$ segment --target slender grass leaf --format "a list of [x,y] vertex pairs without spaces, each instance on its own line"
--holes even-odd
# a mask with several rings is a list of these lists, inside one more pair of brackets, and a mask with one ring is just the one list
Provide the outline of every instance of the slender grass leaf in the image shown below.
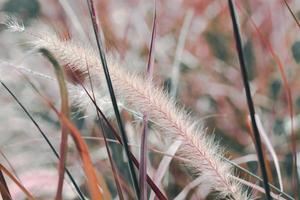
[[256,122],[255,115],[255,110],[252,98],[248,79],[247,74],[247,69],[246,69],[244,56],[241,37],[239,29],[234,6],[232,0],[228,0],[229,7],[231,16],[234,33],[239,60],[240,63],[241,73],[243,80],[248,106],[252,124],[252,129],[254,134],[255,140],[255,144],[261,170],[264,182],[264,186],[266,194],[267,200],[271,200],[272,198],[270,194],[270,188],[268,182],[268,175],[266,171],[266,166],[264,160],[264,155],[262,150],[262,146],[260,137]]

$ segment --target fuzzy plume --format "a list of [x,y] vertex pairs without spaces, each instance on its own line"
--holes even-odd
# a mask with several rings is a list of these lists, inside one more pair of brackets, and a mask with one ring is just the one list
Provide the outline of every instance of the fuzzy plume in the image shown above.
[[[232,170],[228,163],[221,159],[222,151],[218,146],[214,139],[205,135],[203,130],[197,128],[193,121],[184,110],[175,106],[175,102],[170,99],[162,90],[157,88],[148,80],[135,75],[130,74],[119,67],[119,65],[110,60],[108,63],[112,82],[117,96],[123,100],[131,107],[138,110],[142,113],[148,113],[149,118],[163,129],[162,133],[172,140],[181,140],[183,143],[180,151],[181,155],[189,160],[188,165],[193,167],[197,173],[201,175],[207,186],[211,189],[219,192],[219,197],[222,198],[241,200],[249,198],[236,181],[231,178]],[[85,73],[88,65],[90,72],[93,77],[98,77],[99,83],[105,86],[104,75],[101,63],[96,53],[89,49],[86,49],[72,41],[61,41],[56,36],[50,35],[44,35],[35,42],[38,48],[45,48],[52,52],[59,61],[64,65],[72,66],[75,70],[79,70]]]
[[4,25],[5,25],[8,31],[15,32],[24,32],[25,30],[25,29],[24,25],[22,21],[20,23],[18,20],[15,16],[6,16],[5,19]]

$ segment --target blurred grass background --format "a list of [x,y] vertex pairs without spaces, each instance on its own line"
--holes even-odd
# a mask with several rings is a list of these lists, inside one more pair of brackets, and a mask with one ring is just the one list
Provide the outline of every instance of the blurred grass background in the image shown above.
[[[177,100],[201,122],[207,127],[207,134],[215,134],[226,149],[228,157],[253,173],[259,175],[255,151],[247,121],[248,110],[243,88],[228,9],[226,1],[169,0],[163,1],[157,0],[157,31],[155,52],[154,77],[155,83],[170,91],[172,71],[178,61],[180,72],[178,87]],[[243,0],[236,1],[244,44],[245,56],[256,110],[279,159],[285,192],[292,194],[291,179],[292,164],[290,135],[291,131],[288,105],[282,79],[276,61],[261,38],[269,42],[283,64],[291,90],[297,142],[299,147],[300,109],[300,30],[282,1]],[[0,128],[1,132],[0,147],[1,151],[0,162],[9,168],[13,167],[25,186],[41,199],[51,199],[55,193],[57,176],[55,159],[34,128],[22,112],[1,88],[0,93]],[[140,0],[96,0],[96,5],[107,51],[118,56],[128,70],[144,73],[147,65],[154,7],[153,1]],[[92,29],[86,2],[82,0],[73,1],[69,0],[0,0],[2,22],[5,14],[13,15],[21,19],[27,29],[47,30],[46,24],[52,28],[63,38],[79,40],[95,48]],[[40,101],[14,69],[1,62],[0,75],[16,92],[22,101],[34,115],[58,149],[59,145],[60,127],[58,119]],[[91,152],[96,167],[107,183],[112,199],[117,195],[112,174],[102,140],[97,139],[101,134],[92,115],[76,104],[70,105],[72,109],[72,119],[85,137]],[[0,60],[28,67],[32,70],[54,77],[51,65],[38,54],[28,54],[29,48],[23,35],[8,33],[2,25],[0,36]],[[163,178],[162,187],[170,199],[176,197],[183,188],[195,178],[192,172],[175,158]],[[151,129],[149,140],[149,174],[154,175],[163,155],[152,150],[167,151],[169,142],[162,140],[155,129]],[[142,122],[123,109],[122,113],[131,144],[139,145]],[[119,144],[111,143],[114,159],[122,175],[125,190],[131,199],[134,195],[131,186],[126,183],[129,178]],[[85,180],[74,145],[70,141],[68,157],[68,166],[84,190]],[[59,95],[57,83],[31,75],[35,82],[43,92],[59,106]],[[200,199],[203,194],[201,185],[189,191],[187,199]],[[67,181],[64,190],[65,199],[77,199]],[[273,162],[269,161],[271,172],[271,183],[278,187],[278,182]],[[300,1],[289,1],[292,8],[300,21]],[[20,191],[10,183],[11,191],[16,199],[25,199]],[[241,177],[255,183],[247,174],[241,173]],[[262,34],[260,36],[251,23],[252,19]],[[132,146],[133,152],[138,156],[139,148]],[[182,47],[180,55],[176,53]],[[181,36],[185,30],[186,36]]]

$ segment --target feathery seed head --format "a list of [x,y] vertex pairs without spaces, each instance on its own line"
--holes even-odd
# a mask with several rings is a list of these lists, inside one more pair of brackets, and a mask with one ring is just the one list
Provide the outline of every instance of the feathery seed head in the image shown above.
[[[108,64],[113,85],[118,99],[122,99],[130,107],[143,113],[147,113],[150,120],[154,121],[163,131],[160,132],[172,140],[179,140],[184,141],[180,150],[181,155],[191,161],[187,163],[192,166],[200,175],[204,177],[205,183],[212,191],[218,191],[219,197],[238,200],[249,199],[237,182],[230,178],[232,171],[228,163],[220,159],[223,150],[218,145],[213,138],[205,135],[203,130],[196,127],[191,118],[183,109],[179,109],[171,99],[160,89],[156,87],[148,80],[135,75],[129,74],[117,64],[108,59]],[[69,42],[64,42],[53,36],[46,35],[36,42],[36,46],[45,48],[52,52],[57,59],[64,65],[71,64],[73,68],[82,72],[86,72],[86,66],[89,66],[91,75],[98,81],[99,85],[103,90],[104,76],[100,60],[96,54],[92,50],[84,48],[73,41]]]
[[19,22],[17,18],[14,16],[8,16],[8,14],[5,18],[5,19],[4,23],[8,31],[13,32],[24,32],[25,30],[25,29],[24,25],[22,21]]

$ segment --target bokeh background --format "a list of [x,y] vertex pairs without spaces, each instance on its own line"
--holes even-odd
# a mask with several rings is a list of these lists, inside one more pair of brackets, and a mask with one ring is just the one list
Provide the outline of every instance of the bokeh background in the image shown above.
[[[248,120],[248,109],[241,77],[227,1],[213,0],[156,0],[157,30],[155,42],[154,82],[175,97],[179,104],[184,106],[205,128],[207,133],[215,136],[226,150],[226,156],[239,165],[255,174],[260,175]],[[292,173],[291,135],[291,113],[294,118],[294,130],[297,135],[297,140],[293,140],[299,147],[300,109],[300,29],[283,0],[243,0],[235,1],[244,45],[245,56],[255,109],[268,139],[278,156],[284,191],[293,195],[291,180]],[[24,23],[25,28],[33,32],[53,31],[66,40],[78,40],[92,48],[96,47],[87,5],[85,0],[0,0],[1,15],[0,40],[0,77],[12,89],[35,118],[58,150],[60,139],[60,123],[54,113],[44,105],[42,101],[20,75],[19,70],[27,74],[43,93],[59,107],[59,90],[55,77],[51,64],[31,48],[29,36],[8,31],[4,24],[8,15],[12,15]],[[14,173],[29,190],[40,199],[54,199],[57,182],[57,160],[45,142],[23,112],[2,87],[0,93],[0,162]],[[95,0],[96,8],[107,53],[120,61],[129,71],[145,73],[147,65],[155,5],[154,1],[140,0]],[[178,157],[174,156],[169,165],[164,159],[169,158],[175,145],[161,137],[159,131],[154,128],[150,130],[148,160],[148,172],[153,177],[162,175],[161,187],[170,200],[178,196],[196,177],[188,167],[184,166]],[[117,195],[111,170],[100,131],[95,120],[95,113],[81,104],[71,103],[72,119],[80,130],[87,143],[100,179],[107,184],[107,198],[115,199]],[[138,156],[142,127],[142,121],[127,109],[122,109],[122,114],[133,152]],[[112,137],[111,146],[114,158],[119,170],[122,174],[122,187],[130,200],[134,195],[123,156],[120,146],[114,142]],[[84,191],[86,191],[85,179],[78,154],[73,142],[69,139],[68,167]],[[186,189],[187,193],[182,199],[213,199],[212,195],[206,196],[205,188],[202,184]],[[279,183],[273,160],[266,146],[264,146],[271,183],[279,188]],[[64,199],[77,199],[76,194],[66,177],[64,192]],[[14,199],[25,199],[24,195],[11,181],[7,180]],[[297,19],[300,20],[300,1],[293,0],[288,2]],[[237,170],[240,177],[259,186],[258,181],[247,174]],[[108,105],[106,113],[115,125],[115,119]],[[291,102],[286,97],[290,86]],[[164,170],[157,170],[162,164],[166,165]],[[71,93],[71,100],[79,97]],[[173,88],[177,88],[176,95]],[[68,75],[71,82],[72,76]]]

